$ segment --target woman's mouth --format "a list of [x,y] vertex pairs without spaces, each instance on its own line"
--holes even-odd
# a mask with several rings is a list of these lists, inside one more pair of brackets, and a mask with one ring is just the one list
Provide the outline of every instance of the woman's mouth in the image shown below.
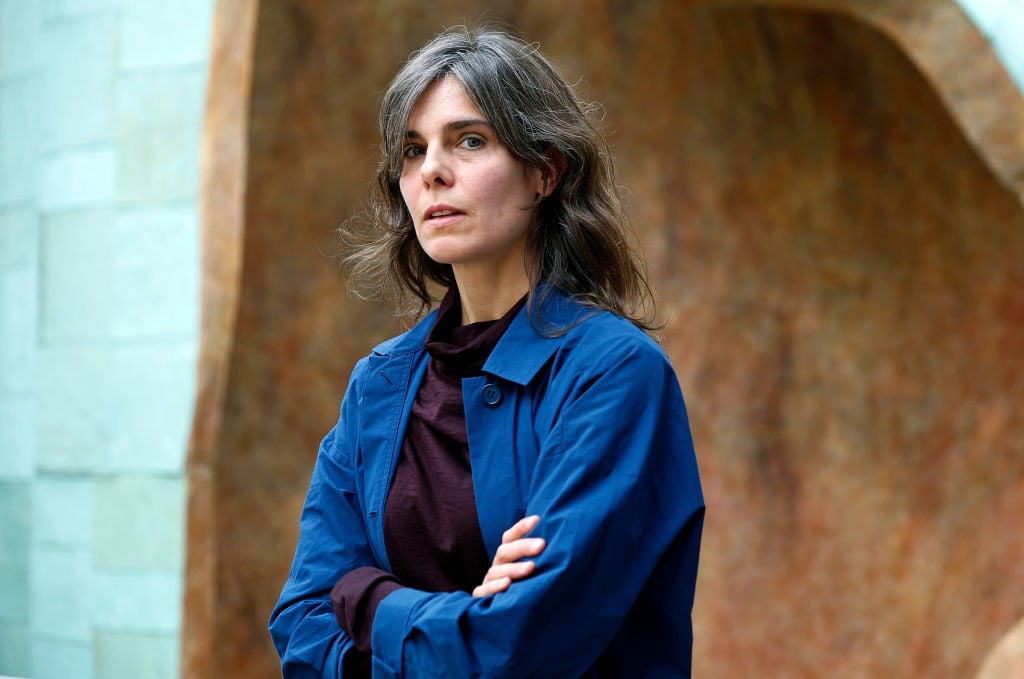
[[443,205],[436,205],[428,208],[424,213],[424,221],[430,223],[435,226],[442,226],[455,221],[466,213],[451,206]]

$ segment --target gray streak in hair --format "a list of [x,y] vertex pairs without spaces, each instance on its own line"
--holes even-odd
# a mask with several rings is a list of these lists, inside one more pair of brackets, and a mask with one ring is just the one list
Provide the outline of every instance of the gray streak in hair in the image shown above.
[[399,187],[408,119],[418,99],[433,82],[445,77],[455,77],[511,153],[530,166],[552,171],[554,153],[564,157],[564,168],[554,193],[540,202],[537,224],[528,242],[527,263],[532,309],[542,280],[597,309],[608,309],[629,319],[642,328],[652,329],[653,301],[646,277],[646,266],[628,224],[615,183],[613,163],[601,133],[592,118],[598,107],[582,102],[538,48],[498,30],[459,27],[444,31],[411,55],[382,96],[378,123],[381,135],[381,157],[367,221],[369,233],[361,234],[353,221],[341,228],[347,244],[358,244],[346,258],[355,282],[371,290],[369,297],[412,301],[421,312],[433,303],[429,284],[454,285],[452,267],[432,261],[420,247]]

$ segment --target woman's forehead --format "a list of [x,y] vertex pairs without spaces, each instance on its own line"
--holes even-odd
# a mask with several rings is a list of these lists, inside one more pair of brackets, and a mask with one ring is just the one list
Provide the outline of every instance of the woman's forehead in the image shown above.
[[422,120],[424,116],[467,115],[480,119],[486,118],[469,94],[462,82],[456,77],[449,73],[435,80],[426,87],[413,103],[407,121],[406,128],[415,128],[417,120]]

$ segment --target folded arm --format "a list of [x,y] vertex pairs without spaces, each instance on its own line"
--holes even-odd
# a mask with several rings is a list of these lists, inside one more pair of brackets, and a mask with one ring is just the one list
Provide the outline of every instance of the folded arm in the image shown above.
[[[665,553],[679,540],[699,540],[699,534],[686,534],[703,505],[685,410],[674,374],[659,350],[640,345],[631,347],[588,362],[564,394],[559,423],[544,442],[527,499],[527,512],[542,517],[532,534],[547,541],[529,577],[512,583],[497,595],[478,599],[462,593],[433,594],[410,589],[397,590],[380,603],[372,630],[375,676],[401,677],[424,676],[564,677],[581,675],[607,647]],[[692,567],[680,577],[696,577],[695,548]],[[677,615],[689,617],[689,607]]]
[[281,659],[283,678],[292,679],[309,677],[324,678],[345,677],[346,664],[357,660],[352,638],[339,627],[330,599],[331,590],[342,574],[363,567],[376,565],[364,528],[348,447],[344,439],[342,423],[353,417],[355,405],[354,386],[350,386],[342,405],[340,423],[322,441],[301,517],[299,538],[290,574],[269,622],[271,635]]

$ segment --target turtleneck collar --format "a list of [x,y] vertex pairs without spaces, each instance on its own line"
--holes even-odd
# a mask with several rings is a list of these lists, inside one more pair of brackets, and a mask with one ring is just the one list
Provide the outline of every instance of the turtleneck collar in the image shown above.
[[461,303],[457,287],[452,285],[440,304],[435,324],[425,342],[425,348],[444,373],[459,377],[466,377],[478,374],[496,344],[524,305],[526,300],[526,294],[499,319],[461,325]]

